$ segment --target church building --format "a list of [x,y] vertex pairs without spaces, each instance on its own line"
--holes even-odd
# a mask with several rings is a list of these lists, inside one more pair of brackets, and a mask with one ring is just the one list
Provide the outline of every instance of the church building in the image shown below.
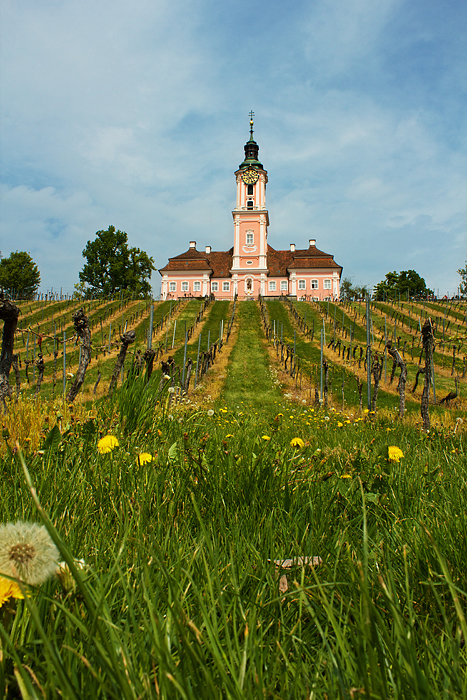
[[233,247],[226,251],[216,251],[208,244],[203,251],[197,250],[195,241],[189,241],[189,250],[169,259],[168,264],[159,271],[162,276],[161,298],[202,297],[210,295],[218,299],[232,299],[237,295],[239,299],[287,295],[301,299],[325,300],[339,298],[339,286],[343,268],[334,261],[333,256],[317,248],[315,239],[308,239],[308,248],[296,248],[295,244],[290,244],[290,250],[276,250],[268,244],[268,231],[269,219],[266,207],[266,187],[268,175],[259,159],[259,147],[253,138],[253,113],[250,117],[250,138],[244,147],[245,157],[235,174],[237,187],[236,207],[233,211],[234,233]]

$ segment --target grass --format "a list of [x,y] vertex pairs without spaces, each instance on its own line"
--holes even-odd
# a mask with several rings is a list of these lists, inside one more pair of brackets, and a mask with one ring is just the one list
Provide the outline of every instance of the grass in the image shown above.
[[223,394],[227,402],[250,401],[260,398],[261,405],[267,405],[281,397],[274,374],[270,369],[268,356],[261,330],[260,314],[257,305],[248,301],[238,305],[238,316],[240,328],[235,348],[231,353],[227,379],[225,385]]
[[[467,462],[464,423],[435,418],[427,435],[413,419],[396,422],[388,409],[372,415],[348,406],[345,413],[289,402],[283,395],[263,337],[257,304],[246,302],[237,305],[237,323],[222,392],[215,402],[169,406],[167,388],[158,396],[159,378],[128,377],[110,401],[96,402],[87,409],[24,399],[10,409],[23,431],[3,433],[1,506],[5,521],[25,520],[44,523],[57,545],[69,576],[61,583],[57,578],[30,592],[29,598],[0,606],[0,696],[10,698],[127,698],[202,699],[408,699],[467,698],[466,660]],[[100,436],[114,434],[120,444],[106,455],[96,449]],[[214,328],[227,307],[215,304],[204,322]],[[401,461],[389,461],[388,448],[395,445],[404,453]],[[320,557],[314,567],[298,563],[300,557]],[[151,462],[141,463],[142,452],[152,455]],[[291,558],[290,569],[274,564]],[[294,437],[303,441],[303,447],[292,447]]]

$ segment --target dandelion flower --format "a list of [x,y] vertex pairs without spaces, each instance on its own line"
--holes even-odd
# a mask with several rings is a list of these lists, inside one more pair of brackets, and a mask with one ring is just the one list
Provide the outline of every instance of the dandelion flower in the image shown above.
[[55,573],[59,554],[45,527],[34,523],[16,522],[0,526],[0,573],[20,579],[31,585],[40,585]]
[[291,440],[290,445],[293,447],[298,447],[303,448],[305,443],[304,442],[301,438],[297,437],[296,437]]
[[0,577],[0,607],[4,605],[11,598],[23,599],[24,597],[17,583]]
[[210,417],[212,417],[214,414],[214,410],[210,409],[207,411],[207,415]]
[[[75,590],[77,585],[75,580],[73,576],[67,563],[63,562],[59,562],[56,569],[55,573],[60,582],[65,593]],[[74,561],[76,568],[82,571],[85,570],[86,566],[84,559],[75,560]]]
[[262,438],[262,440],[266,441],[270,441],[271,439],[271,437],[267,435],[263,435]]
[[173,387],[169,387],[167,391],[169,392],[167,393],[173,394],[175,392],[175,388]]
[[395,446],[389,446],[388,449],[388,457],[389,461],[398,463],[402,457],[404,457],[402,450],[399,447]]
[[112,451],[115,447],[119,446],[118,439],[114,436],[110,435],[106,435],[98,441],[97,448],[100,454],[106,454]]
[[230,438],[233,437],[233,434],[228,434],[224,437],[226,438]]
[[164,375],[164,379],[168,381],[169,380],[171,379],[171,376],[166,374]]
[[136,461],[141,465],[143,465],[151,462],[153,459],[152,455],[148,453],[142,453],[140,454],[139,454]]

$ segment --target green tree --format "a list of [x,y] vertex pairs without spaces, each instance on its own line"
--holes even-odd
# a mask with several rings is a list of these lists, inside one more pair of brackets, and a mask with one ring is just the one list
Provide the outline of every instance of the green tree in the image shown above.
[[340,284],[340,296],[342,300],[349,301],[353,300],[355,293],[350,277],[345,277]]
[[466,264],[464,268],[462,268],[458,269],[458,272],[461,277],[461,282],[459,286],[460,290],[460,293],[462,297],[467,297],[467,261],[466,259]]
[[365,298],[370,292],[370,288],[366,285],[352,285],[351,279],[347,277],[342,280],[340,287],[340,295],[342,300],[350,301],[359,298]]
[[[154,259],[138,248],[129,248],[128,243],[128,237],[126,232],[117,230],[112,225],[107,230],[97,231],[95,240],[88,242],[83,252],[86,263],[79,275],[80,282],[88,285],[90,295],[111,296],[123,291],[142,297],[150,295],[151,291],[150,280],[154,265]],[[79,290],[83,291],[82,283]]]
[[427,288],[425,280],[414,270],[398,272],[394,271],[386,274],[385,279],[375,286],[374,294],[374,298],[379,301],[387,299],[404,299],[419,296],[425,297],[433,294],[433,291]]
[[28,252],[21,251],[11,252],[9,257],[0,260],[0,286],[9,296],[17,298],[32,299],[40,284],[40,273],[37,266]]

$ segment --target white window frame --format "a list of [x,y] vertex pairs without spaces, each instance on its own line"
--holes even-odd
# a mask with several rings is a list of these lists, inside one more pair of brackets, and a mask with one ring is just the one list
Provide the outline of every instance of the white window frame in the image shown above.
[[251,246],[249,245],[254,245],[254,233],[252,232],[247,232],[246,235],[246,245]]
[[318,289],[319,287],[319,283],[318,279],[312,279],[311,282],[311,289]]
[[227,291],[228,293],[230,290],[230,282],[228,281],[224,281],[222,284],[222,291],[225,292]]
[[193,284],[193,291],[200,292],[201,290],[201,282],[199,281],[194,281]]
[[298,290],[306,290],[306,280],[304,279],[299,279],[298,282]]
[[176,286],[177,286],[175,281],[170,281],[169,284],[169,292],[175,292],[176,290]]
[[324,279],[324,283],[323,288],[326,290],[331,290],[332,288],[332,280],[330,279]]
[[276,291],[276,281],[269,281],[269,291]]
[[282,280],[280,284],[280,290],[283,291],[287,291],[288,289],[288,284],[287,280]]
[[211,291],[216,292],[218,291],[219,287],[219,283],[217,281],[213,281],[212,283],[211,281]]
[[189,290],[189,282],[187,281],[182,281],[181,284],[181,291],[184,292],[188,292]]

